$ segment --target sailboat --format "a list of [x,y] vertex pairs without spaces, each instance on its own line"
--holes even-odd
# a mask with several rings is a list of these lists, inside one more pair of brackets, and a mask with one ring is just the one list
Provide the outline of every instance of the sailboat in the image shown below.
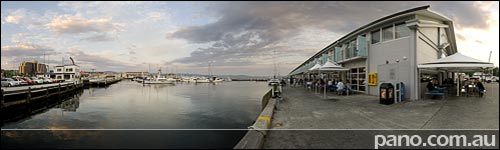
[[175,81],[171,81],[166,78],[162,77],[161,76],[161,67],[158,71],[157,77],[150,80],[144,80],[143,84],[175,84]]

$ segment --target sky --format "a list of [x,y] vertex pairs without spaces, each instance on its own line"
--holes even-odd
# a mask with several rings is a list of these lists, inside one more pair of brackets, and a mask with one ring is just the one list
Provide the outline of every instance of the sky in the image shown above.
[[488,61],[489,52],[492,51],[491,62],[499,66],[499,2],[357,2],[353,1],[315,2],[199,2],[122,2],[118,1],[108,2],[9,2],[1,1],[1,69],[16,69],[20,62],[34,59],[52,66],[70,63],[69,56],[85,71],[142,71],[154,72],[158,68],[162,68],[163,72],[209,74],[208,64],[212,64],[212,74],[225,75],[248,75],[269,76],[274,74],[274,61],[278,68],[278,74],[285,75],[320,50],[351,31],[379,18],[404,10],[430,4],[430,9],[451,18],[454,22],[457,46],[459,52],[479,60]]

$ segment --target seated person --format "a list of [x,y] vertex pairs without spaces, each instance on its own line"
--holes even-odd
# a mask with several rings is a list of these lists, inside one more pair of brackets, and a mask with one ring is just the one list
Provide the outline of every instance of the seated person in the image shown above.
[[483,92],[485,89],[484,85],[481,83],[479,79],[476,79],[475,81],[476,85],[476,89],[478,90],[480,96],[483,96]]
[[[427,87],[429,93],[442,93],[436,88],[435,84],[436,86],[437,80],[435,79],[433,79],[430,81],[429,82],[426,87]],[[437,98],[437,95],[433,95],[432,99],[433,99]]]
[[343,85],[342,80],[341,80],[337,83],[336,88],[337,86],[337,95],[342,95],[342,94],[344,90],[344,83]]

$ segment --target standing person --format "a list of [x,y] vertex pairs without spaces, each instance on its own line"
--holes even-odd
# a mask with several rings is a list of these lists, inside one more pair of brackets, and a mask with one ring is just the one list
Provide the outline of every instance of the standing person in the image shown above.
[[344,85],[342,81],[343,80],[339,80],[339,81],[336,86],[337,88],[337,95],[342,95],[342,94],[344,90]]
[[349,81],[349,80],[344,81],[347,82],[345,84],[346,92],[348,95],[350,91],[351,92],[352,91],[350,82]]
[[483,96],[483,92],[485,89],[484,84],[483,86],[482,82],[478,79],[475,80],[476,88],[478,91],[480,96],[482,97]]

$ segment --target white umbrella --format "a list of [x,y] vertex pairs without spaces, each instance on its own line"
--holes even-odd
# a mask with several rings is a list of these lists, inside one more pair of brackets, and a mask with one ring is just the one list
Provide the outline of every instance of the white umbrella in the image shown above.
[[[342,66],[335,63],[330,62],[332,61],[328,61],[317,70],[324,71],[331,71],[335,72],[340,71],[346,71],[350,69],[344,68]],[[326,98],[326,87],[325,85],[324,92],[324,98]]]
[[319,70],[324,71],[345,71],[350,69],[344,68],[340,65],[332,63],[332,62],[329,61],[327,62],[319,68]]
[[[439,59],[433,62],[419,64],[418,67],[420,69],[427,69],[444,70],[454,72],[469,72],[473,71],[482,70],[486,68],[492,68],[494,67],[493,63],[485,62],[466,56],[460,53],[456,53],[454,54],[444,58]],[[459,96],[459,84],[457,84],[457,96]]]
[[[317,62],[314,66],[307,70],[311,71],[318,70],[318,76],[320,76],[320,70],[318,69],[322,66],[318,63]],[[315,94],[317,90],[316,89],[318,88],[315,88]]]

